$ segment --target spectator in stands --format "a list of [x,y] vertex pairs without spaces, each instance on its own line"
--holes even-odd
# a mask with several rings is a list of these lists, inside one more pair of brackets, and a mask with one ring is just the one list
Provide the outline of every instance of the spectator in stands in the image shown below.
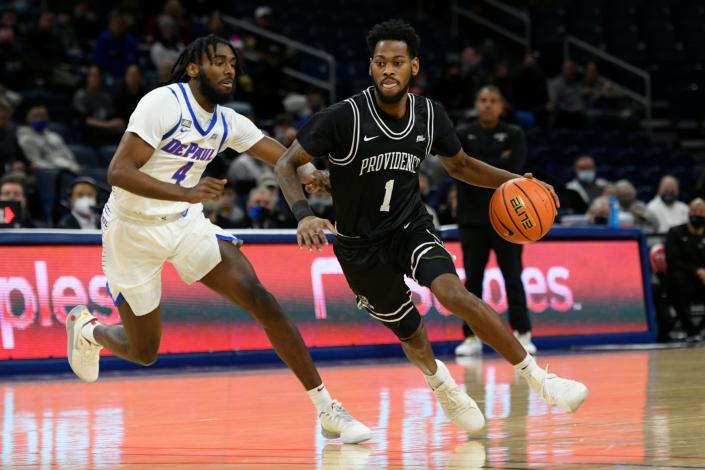
[[610,208],[609,205],[609,199],[605,196],[598,196],[592,201],[586,214],[588,224],[593,225],[604,226],[608,225]]
[[10,170],[14,162],[24,160],[17,142],[17,126],[12,120],[13,110],[10,104],[5,99],[0,97],[0,174]]
[[283,113],[276,116],[274,120],[273,137],[285,147],[289,147],[295,138],[297,133],[297,131],[293,124],[293,120],[289,114]]
[[460,74],[465,85],[463,101],[467,107],[472,107],[476,93],[480,86],[490,81],[491,74],[484,59],[483,54],[479,52],[473,47],[468,46],[461,51],[460,58]]
[[61,47],[65,50],[67,55],[72,58],[77,59],[81,58],[82,53],[75,27],[72,22],[71,14],[67,11],[61,11],[56,14],[57,35],[61,42]]
[[604,189],[608,183],[606,180],[597,177],[596,166],[593,158],[588,155],[581,155],[574,161],[574,170],[577,177],[566,184],[565,189],[561,195],[561,211],[570,214],[582,214],[586,212],[592,201],[603,193]]
[[688,219],[689,210],[688,205],[678,200],[679,192],[679,182],[674,176],[666,175],[661,179],[656,196],[648,203],[647,208],[656,218],[658,222],[657,233],[666,233],[672,227],[686,223]]
[[247,181],[251,181],[253,185],[264,175],[273,175],[271,167],[260,160],[256,159],[245,153],[243,153],[234,159],[230,165],[227,172],[227,180],[239,182]]
[[263,53],[260,61],[251,68],[252,79],[254,86],[252,97],[252,102],[256,116],[260,119],[272,119],[278,114],[284,112],[282,91],[285,87],[286,81],[283,68],[281,47],[275,43],[271,43]]
[[419,172],[419,191],[424,205],[427,211],[433,219],[434,226],[438,229],[440,228],[440,221],[438,215],[436,211],[431,204],[432,200],[432,192],[430,186],[429,180],[427,176],[421,172]]
[[11,7],[4,7],[0,16],[0,28],[7,28],[11,30],[15,33],[17,33],[18,25],[18,15],[16,11]]
[[435,99],[439,101],[452,113],[469,108],[472,101],[470,97],[469,90],[474,89],[475,85],[474,79],[470,82],[462,77],[459,64],[456,62],[448,62],[445,67],[442,75],[435,80],[430,91],[431,96]]
[[26,37],[27,44],[32,46],[26,48],[30,73],[34,85],[43,87],[49,85],[69,85],[74,83],[74,77],[61,74],[60,63],[67,62],[68,57],[62,43],[62,39],[56,31],[55,14],[49,10],[43,10],[39,15],[36,26],[28,31]]
[[546,76],[539,66],[536,53],[531,52],[525,55],[522,66],[515,77],[513,86],[514,92],[512,103],[516,110],[532,112],[534,114],[538,122],[546,124],[546,108],[549,101]]
[[161,13],[151,18],[147,26],[145,36],[145,40],[149,43],[153,42],[157,37],[161,22],[165,19],[169,19],[173,21],[176,27],[176,41],[183,44],[190,42],[192,28],[190,23],[186,18],[186,14],[184,8],[179,0],[167,0],[164,5]]
[[667,266],[667,284],[669,300],[674,309],[689,340],[700,340],[698,332],[702,329],[703,321],[698,328],[693,323],[689,306],[695,301],[705,302],[705,200],[696,197],[689,205],[689,219],[688,223],[670,228],[665,243]]
[[123,78],[116,90],[113,96],[113,105],[115,117],[123,120],[123,122],[127,123],[139,100],[143,97],[146,92],[143,82],[142,72],[138,65],[132,64],[126,70]]
[[97,191],[95,181],[89,177],[78,177],[71,183],[69,199],[70,209],[70,213],[63,217],[58,224],[56,228],[89,230],[100,228],[100,220],[96,209],[97,205]]
[[256,228],[278,228],[290,226],[286,222],[286,218],[278,209],[272,197],[272,193],[264,186],[259,186],[251,190],[246,206],[247,212],[251,227]]
[[656,231],[658,227],[658,221],[654,215],[648,210],[645,203],[636,199],[636,190],[632,183],[625,179],[617,181],[615,185],[616,191],[616,196],[619,202],[619,209],[620,213],[629,214],[633,217],[633,225],[648,233],[652,233]]
[[278,226],[281,228],[293,228],[297,226],[297,222],[294,217],[285,199],[281,195],[278,182],[275,176],[271,174],[265,174],[258,179],[257,184],[258,187],[267,189],[270,193],[273,202],[276,208],[276,211],[278,215]]
[[549,83],[549,95],[550,101],[548,110],[554,114],[553,123],[554,127],[563,127],[578,128],[583,127],[585,106],[579,90],[579,83],[577,79],[577,70],[575,62],[569,60],[565,60],[562,65],[561,74]]
[[158,67],[164,59],[170,59],[175,62],[179,55],[184,48],[183,44],[179,42],[176,33],[176,23],[174,19],[168,16],[162,16],[159,20],[159,28],[155,41],[152,45],[150,51],[150,57],[155,67]]
[[214,222],[221,227],[226,228],[240,228],[247,227],[247,218],[245,212],[237,203],[237,194],[232,184],[229,181],[225,186],[223,192],[218,201],[216,211],[216,218]]
[[[254,11],[254,20],[255,26],[270,32],[278,33],[274,25],[273,12],[272,8],[265,5],[260,5]],[[264,54],[269,48],[274,43],[261,35],[247,34],[244,41],[247,50],[257,54]]]
[[16,41],[15,33],[10,29],[6,27],[0,27],[0,82],[5,86],[15,90],[21,90],[29,87],[28,74],[26,58]]
[[31,219],[29,212],[25,190],[25,179],[22,175],[12,174],[7,174],[0,181],[0,201],[19,201],[22,212],[15,222],[14,228],[35,228],[35,224]]
[[116,10],[110,12],[108,20],[108,29],[99,35],[95,43],[94,54],[94,61],[107,76],[111,81],[115,81],[121,77],[126,69],[130,64],[137,63],[139,58],[139,49],[137,40],[131,35],[126,32],[126,25],[122,13]]
[[616,106],[619,105],[623,95],[614,87],[610,85],[600,76],[598,67],[596,63],[592,61],[586,64],[584,76],[579,86],[580,93],[583,100],[586,105],[597,110],[615,109]]
[[157,69],[157,84],[154,86],[160,86],[165,83],[169,81],[171,75],[171,71],[174,65],[174,61],[169,58],[165,58],[159,65]]
[[81,115],[84,119],[84,137],[88,144],[97,146],[109,144],[117,144],[125,127],[126,123],[122,118],[116,116],[113,107],[113,101],[109,94],[104,92],[102,74],[98,66],[92,66],[87,69],[85,88],[78,90],[74,96],[73,106]]
[[457,188],[454,183],[448,188],[445,201],[439,205],[437,212],[440,224],[443,225],[452,224],[456,223],[457,219],[458,193]]
[[83,51],[90,51],[96,38],[100,33],[100,26],[98,22],[97,16],[93,7],[89,1],[80,1],[75,4],[73,12],[72,22],[75,28],[79,43],[79,45]]
[[25,157],[35,169],[44,169],[62,168],[76,172],[79,166],[73,154],[59,134],[48,129],[49,113],[44,105],[33,105],[28,110],[26,117],[26,125],[19,127],[17,133],[18,143]]

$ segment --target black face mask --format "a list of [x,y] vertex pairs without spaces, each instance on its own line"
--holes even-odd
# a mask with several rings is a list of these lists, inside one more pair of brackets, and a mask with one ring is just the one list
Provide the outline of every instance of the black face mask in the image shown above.
[[695,215],[690,215],[689,218],[689,222],[693,227],[697,229],[704,228],[705,226],[705,216]]
[[595,216],[593,219],[594,224],[599,225],[607,225],[608,221],[608,218],[605,216]]
[[677,195],[675,192],[667,191],[661,194],[661,198],[664,203],[669,206],[674,203],[677,199]]

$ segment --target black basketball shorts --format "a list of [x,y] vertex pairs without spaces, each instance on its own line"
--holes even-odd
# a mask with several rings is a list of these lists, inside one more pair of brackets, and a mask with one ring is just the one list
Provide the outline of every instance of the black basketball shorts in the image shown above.
[[453,260],[453,256],[445,247],[434,231],[433,225],[424,220],[420,223],[413,223],[399,229],[384,241],[377,245],[365,248],[352,247],[336,242],[334,249],[349,285],[357,297],[358,308],[367,310],[375,318],[386,323],[397,322],[415,310],[410,291],[404,280],[404,274],[421,285],[428,287],[439,276],[446,273],[457,275]]

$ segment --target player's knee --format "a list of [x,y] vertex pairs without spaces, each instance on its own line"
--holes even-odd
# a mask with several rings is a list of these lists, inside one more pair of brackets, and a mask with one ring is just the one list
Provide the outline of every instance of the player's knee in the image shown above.
[[278,303],[272,294],[259,283],[251,289],[251,308],[250,310],[255,318],[265,327],[270,323],[274,324],[280,321],[283,313]]
[[381,321],[388,328],[403,342],[412,340],[417,336],[421,330],[422,320],[418,311],[415,307],[414,309],[398,321],[392,322]]
[[475,311],[479,306],[479,299],[473,295],[459,282],[446,282],[441,285],[434,293],[439,301],[444,307],[452,312],[464,311],[468,309]]
[[155,363],[158,355],[158,345],[156,346],[149,344],[148,345],[144,345],[137,348],[133,351],[133,357],[136,362],[141,365],[146,366],[150,366]]

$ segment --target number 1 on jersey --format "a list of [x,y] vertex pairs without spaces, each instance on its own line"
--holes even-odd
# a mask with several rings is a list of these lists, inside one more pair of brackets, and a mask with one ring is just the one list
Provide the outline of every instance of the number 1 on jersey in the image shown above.
[[390,212],[390,204],[394,185],[394,181],[393,179],[386,182],[385,187],[385,193],[384,197],[383,202],[379,210],[385,212]]
[[176,181],[175,185],[180,186],[182,181],[186,178],[186,174],[192,166],[193,166],[194,162],[188,162],[177,170],[172,176],[172,179],[176,180]]

